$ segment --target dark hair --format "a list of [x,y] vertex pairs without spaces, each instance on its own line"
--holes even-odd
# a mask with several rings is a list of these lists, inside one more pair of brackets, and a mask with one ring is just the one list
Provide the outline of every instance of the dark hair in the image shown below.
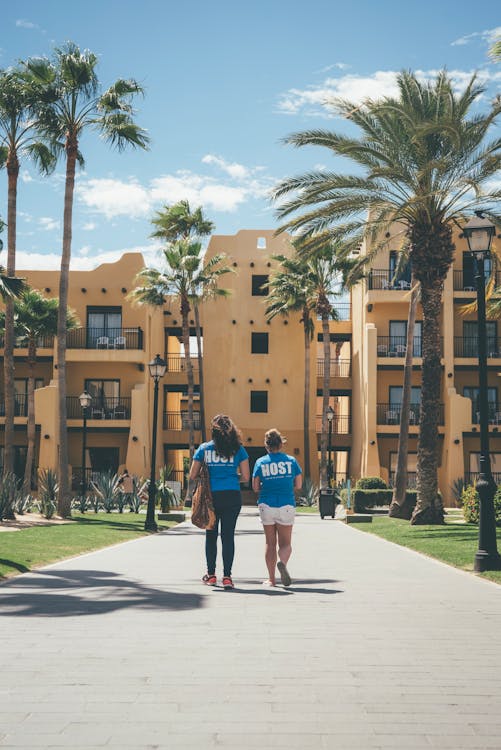
[[226,458],[230,458],[237,453],[242,443],[240,432],[230,418],[224,414],[219,414],[212,419],[211,426],[212,438],[214,442],[217,453],[221,456]]
[[281,434],[276,428],[272,428],[265,433],[265,446],[268,450],[273,451],[279,448],[286,441]]

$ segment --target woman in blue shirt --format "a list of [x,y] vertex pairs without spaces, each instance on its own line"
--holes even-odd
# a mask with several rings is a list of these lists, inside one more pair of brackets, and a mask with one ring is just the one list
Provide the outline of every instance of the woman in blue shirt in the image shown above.
[[206,531],[206,542],[205,547],[207,563],[207,571],[202,580],[209,585],[217,585],[216,566],[218,529],[220,524],[223,562],[223,585],[226,590],[234,587],[231,575],[235,549],[234,540],[235,525],[241,508],[240,482],[248,482],[250,477],[248,454],[242,445],[240,433],[230,418],[225,415],[216,415],[211,422],[212,440],[201,444],[195,453],[189,477],[191,481],[198,477],[202,462],[206,463],[208,469],[216,519],[214,528]]
[[[282,452],[284,439],[278,430],[270,429],[265,435],[265,446],[268,454],[258,459],[254,467],[252,484],[254,491],[259,493],[258,504],[259,511],[265,534],[266,544],[265,560],[270,577],[264,583],[269,586],[275,586],[275,566],[278,567],[283,585],[288,587],[292,582],[286,566],[292,553],[291,538],[295,515],[295,501],[294,490],[302,487],[302,471],[295,458]],[[278,544],[278,564],[277,561],[277,542]]]

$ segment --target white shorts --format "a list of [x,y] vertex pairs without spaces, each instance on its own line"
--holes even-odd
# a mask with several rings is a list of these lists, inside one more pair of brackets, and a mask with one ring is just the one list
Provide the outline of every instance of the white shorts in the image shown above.
[[259,503],[258,506],[261,521],[263,525],[273,525],[275,524],[287,526],[291,526],[294,524],[295,516],[295,507],[291,505],[287,505],[279,507],[272,507],[264,503]]

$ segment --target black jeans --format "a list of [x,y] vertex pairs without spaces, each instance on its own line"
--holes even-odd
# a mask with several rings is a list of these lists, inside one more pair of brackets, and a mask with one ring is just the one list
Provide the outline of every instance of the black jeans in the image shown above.
[[216,521],[213,530],[206,530],[206,543],[205,547],[207,563],[207,571],[210,575],[215,573],[217,552],[217,540],[220,526],[223,562],[223,576],[231,576],[232,566],[235,552],[234,533],[237,519],[241,509],[241,494],[239,490],[213,491],[213,501],[216,517]]

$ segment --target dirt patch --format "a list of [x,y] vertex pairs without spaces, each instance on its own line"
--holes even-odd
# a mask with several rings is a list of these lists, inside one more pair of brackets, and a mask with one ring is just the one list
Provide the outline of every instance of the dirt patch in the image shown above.
[[71,523],[71,519],[63,519],[59,517],[54,517],[50,519],[47,519],[38,513],[27,513],[22,515],[17,515],[15,520],[3,520],[0,524],[0,532],[9,531],[16,531],[36,526],[42,526],[57,525]]

